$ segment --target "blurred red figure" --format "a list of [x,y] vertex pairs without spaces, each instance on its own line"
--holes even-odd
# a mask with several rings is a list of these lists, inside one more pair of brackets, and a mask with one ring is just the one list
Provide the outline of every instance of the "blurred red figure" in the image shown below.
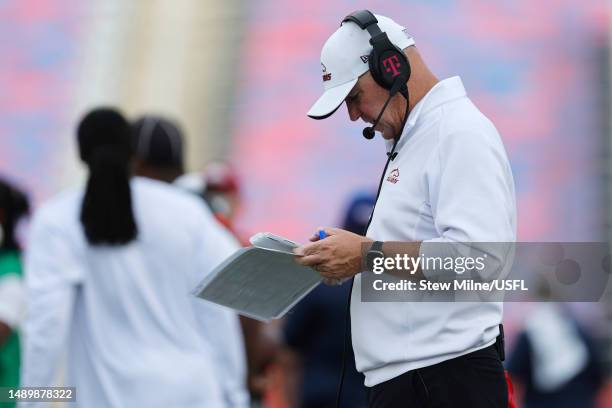
[[237,175],[233,169],[229,164],[222,162],[213,162],[208,165],[204,171],[204,179],[205,185],[204,194],[204,198],[219,221],[233,231],[233,220],[239,208],[240,203],[239,186]]
[[237,232],[233,222],[235,217],[239,210],[240,204],[240,189],[237,175],[232,166],[225,162],[219,161],[215,161],[208,164],[202,172],[194,172],[185,174],[177,178],[174,184],[203,198],[219,222],[221,223],[233,233],[243,245],[249,245],[248,239]]

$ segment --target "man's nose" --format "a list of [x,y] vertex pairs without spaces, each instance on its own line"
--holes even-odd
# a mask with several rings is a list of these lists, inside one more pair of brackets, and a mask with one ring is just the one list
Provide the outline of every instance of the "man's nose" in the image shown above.
[[360,112],[357,108],[354,103],[347,102],[347,107],[349,115],[351,121],[355,121],[359,119],[361,115],[360,116]]

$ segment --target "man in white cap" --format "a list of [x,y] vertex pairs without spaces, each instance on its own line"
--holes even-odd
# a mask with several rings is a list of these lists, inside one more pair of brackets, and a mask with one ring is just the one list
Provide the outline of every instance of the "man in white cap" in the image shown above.
[[[459,76],[438,81],[422,60],[411,38],[402,27],[390,19],[364,10],[348,15],[323,46],[321,59],[324,93],[308,112],[308,116],[319,120],[331,116],[345,101],[351,121],[360,119],[372,125],[364,130],[364,137],[371,138],[377,130],[388,144],[387,162],[380,182],[376,204],[365,237],[335,228],[322,228],[326,239],[312,238],[312,242],[296,249],[296,262],[315,268],[329,283],[355,277],[350,306],[352,340],[358,370],[364,373],[370,407],[508,407],[508,393],[502,364],[503,350],[500,333],[502,302],[362,302],[363,255],[369,268],[377,258],[406,254],[412,258],[434,256],[440,243],[483,242],[513,242],[517,236],[514,185],[510,167],[500,136],[494,126],[469,100]],[[419,267],[412,279],[428,279],[432,270]]]

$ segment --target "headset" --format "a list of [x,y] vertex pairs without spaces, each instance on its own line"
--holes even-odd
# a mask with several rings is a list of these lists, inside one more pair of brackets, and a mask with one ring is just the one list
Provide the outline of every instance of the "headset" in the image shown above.
[[382,31],[378,25],[378,21],[374,14],[368,10],[360,10],[352,13],[345,17],[342,22],[352,22],[358,25],[361,29],[367,30],[371,37],[370,42],[373,48],[368,57],[368,61],[369,69],[374,80],[382,87],[390,91],[396,87],[404,87],[410,77],[411,69],[409,62],[404,52],[392,43],[389,39],[386,33]]
[[378,20],[372,12],[368,10],[359,10],[350,14],[343,19],[341,24],[347,22],[352,22],[358,25],[362,30],[367,30],[370,35],[370,43],[373,48],[368,57],[368,63],[371,74],[376,83],[385,89],[389,90],[389,96],[372,126],[364,128],[363,135],[366,139],[372,139],[374,136],[374,128],[378,123],[388,104],[394,95],[399,92],[406,98],[407,104],[407,111],[404,120],[404,124],[408,114],[408,102],[409,98],[406,84],[410,77],[411,73],[411,68],[408,60],[403,51],[393,44],[389,39],[387,34],[381,30],[378,24]]

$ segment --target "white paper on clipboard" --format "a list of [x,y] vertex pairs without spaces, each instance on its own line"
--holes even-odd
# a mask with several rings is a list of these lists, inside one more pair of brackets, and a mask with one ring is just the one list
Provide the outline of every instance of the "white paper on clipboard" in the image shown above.
[[192,293],[198,297],[231,308],[239,313],[259,320],[266,321],[280,318],[322,281],[322,277],[313,269],[297,264],[294,259],[294,255],[286,247],[270,248],[262,248],[254,246],[239,250],[214,269],[198,286]]
[[293,249],[299,246],[298,244],[283,237],[273,234],[269,232],[261,232],[252,236],[249,240],[252,245],[256,247],[293,255]]

